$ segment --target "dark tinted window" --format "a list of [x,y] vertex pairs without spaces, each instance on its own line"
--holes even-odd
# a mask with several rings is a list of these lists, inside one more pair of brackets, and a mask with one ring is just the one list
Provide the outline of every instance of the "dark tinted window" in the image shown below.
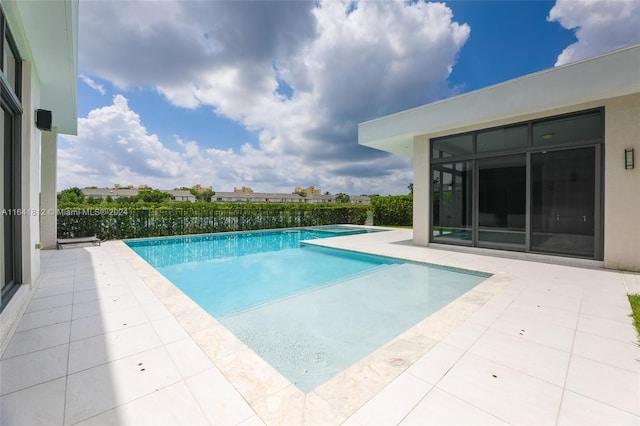
[[469,155],[473,154],[473,138],[471,134],[466,134],[462,135],[459,135],[438,139],[433,142],[433,159],[445,158]]
[[517,126],[511,126],[477,133],[477,153],[504,151],[516,149],[523,149],[527,147],[527,125],[521,125]]
[[596,112],[577,116],[570,116],[547,121],[539,122],[533,124],[533,145],[556,145],[597,139],[603,137],[603,133],[602,122],[600,112]]

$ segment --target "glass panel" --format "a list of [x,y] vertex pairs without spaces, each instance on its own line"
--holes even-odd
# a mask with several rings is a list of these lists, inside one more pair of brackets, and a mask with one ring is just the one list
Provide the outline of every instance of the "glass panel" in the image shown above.
[[583,115],[567,117],[536,123],[533,126],[533,145],[556,145],[568,143],[598,139],[603,137],[601,114],[597,111]]
[[595,216],[595,147],[587,148],[532,154],[532,207],[531,250],[588,257],[594,257]]
[[[13,139],[12,118],[10,114],[3,109],[3,130],[2,134],[3,140],[3,182],[2,211],[7,212],[16,207],[13,202],[13,158],[14,154],[13,149]],[[9,214],[2,215],[3,227],[4,276],[2,278],[2,295],[3,297],[14,282],[14,249],[13,242],[14,240],[13,229],[14,216]]]
[[460,135],[437,139],[433,143],[433,159],[446,158],[473,154],[473,138],[471,134],[466,134],[464,135]]
[[527,146],[527,125],[518,125],[520,126],[507,127],[478,133],[477,138],[477,152],[481,153],[486,152],[492,152],[519,149],[525,149]]
[[453,241],[472,244],[472,171],[471,162],[456,162],[458,163],[439,164],[433,166],[433,241],[449,242]]
[[16,60],[13,52],[6,38],[4,39],[3,60],[3,70],[8,82],[15,93],[17,93],[16,88]]
[[479,245],[495,245],[506,246],[505,248],[525,250],[526,187],[526,154],[479,160],[479,186],[478,241]]

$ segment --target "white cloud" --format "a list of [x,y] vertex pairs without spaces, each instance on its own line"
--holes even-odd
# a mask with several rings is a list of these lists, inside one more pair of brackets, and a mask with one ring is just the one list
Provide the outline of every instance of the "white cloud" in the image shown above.
[[105,95],[106,92],[103,85],[95,82],[94,80],[89,77],[85,76],[84,74],[80,74],[79,76],[82,81],[88,86],[93,89],[99,92],[100,94]]
[[[362,121],[422,104],[446,96],[449,92],[447,81],[459,51],[469,37],[470,27],[454,22],[451,10],[443,3],[409,3],[400,1],[322,2],[289,1],[283,2],[188,2],[85,2],[81,11],[80,66],[85,73],[110,81],[122,89],[141,87],[152,88],[165,96],[172,104],[187,108],[211,106],[216,113],[232,119],[259,134],[259,144],[234,152],[223,147],[207,148],[204,141],[181,142],[184,152],[172,152],[181,166],[166,166],[172,172],[163,177],[159,175],[164,157],[143,161],[136,155],[149,155],[140,147],[124,152],[131,157],[126,170],[138,182],[151,172],[149,178],[182,180],[168,186],[197,183],[210,184],[220,190],[251,183],[264,190],[292,190],[292,186],[311,184],[332,192],[365,193],[405,193],[412,178],[409,160],[359,146],[357,142],[357,124]],[[289,98],[277,93],[279,78],[293,90]],[[79,125],[90,127],[98,117],[90,117]],[[154,135],[139,135],[138,142],[154,140]]]
[[640,43],[640,3],[636,0],[557,0],[555,5],[549,12],[548,21],[558,21],[563,27],[574,30],[578,41],[567,47],[557,58],[556,66],[595,56],[620,48]]
[[[110,187],[116,184],[146,184],[156,188],[169,189],[197,184],[212,185],[219,191],[231,190],[235,186],[250,185],[257,191],[292,192],[295,186],[313,184],[325,190],[332,188],[343,188],[353,194],[383,192],[389,182],[377,179],[371,181],[361,178],[350,179],[321,172],[300,162],[296,155],[274,155],[245,143],[237,153],[230,149],[203,148],[197,142],[177,139],[178,150],[169,149],[155,134],[149,134],[141,121],[140,116],[130,109],[127,99],[120,94],[113,97],[113,104],[91,111],[86,118],[79,119],[79,136],[61,136],[64,141],[58,149],[58,190],[74,186],[89,186]],[[405,172],[394,179],[390,184],[405,185],[412,178]],[[381,161],[380,166],[398,167],[388,160]],[[372,168],[373,164],[362,162],[360,166]]]
[[[371,183],[366,179],[358,178],[346,180],[343,176],[333,176],[304,165],[294,155],[269,156],[262,150],[245,143],[237,153],[230,149],[203,148],[196,141],[176,140],[178,149],[171,149],[155,135],[149,134],[141,121],[140,116],[130,109],[127,99],[120,94],[113,97],[113,104],[91,111],[86,118],[80,118],[78,125],[78,136],[60,136],[64,140],[58,150],[58,189],[74,186],[91,186],[109,187],[115,184],[146,184],[156,188],[169,189],[181,186],[191,186],[195,184],[212,185],[219,191],[231,190],[235,186],[250,185],[257,191],[292,192],[296,185],[315,185],[326,190],[330,188],[343,188],[353,194],[383,192],[385,188],[381,181]],[[397,176],[398,181],[393,183],[406,186],[411,176],[405,173]],[[362,164],[371,169],[375,164]],[[389,162],[384,161],[379,165],[383,166]]]
[[140,120],[140,116],[130,109],[126,98],[119,94],[113,98],[113,104],[90,112],[87,118],[79,118],[78,135],[74,137],[64,137],[68,144],[67,148],[59,147],[58,172],[59,183],[64,187],[77,186],[81,182],[91,185],[92,181],[108,184],[119,183],[121,179],[133,179],[137,182],[141,179],[174,179],[184,174],[187,170],[179,153],[170,151],[159,141],[156,135],[149,135]]

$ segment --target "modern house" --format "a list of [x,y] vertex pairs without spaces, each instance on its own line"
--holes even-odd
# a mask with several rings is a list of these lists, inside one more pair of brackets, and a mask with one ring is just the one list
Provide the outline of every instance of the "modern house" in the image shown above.
[[372,199],[368,196],[364,195],[359,195],[355,196],[351,196],[350,199],[351,203],[356,204],[369,205],[371,200]]
[[304,203],[304,198],[297,194],[273,193],[264,193],[240,191],[235,191],[233,192],[217,192],[211,200],[215,202],[225,202],[236,203],[240,202],[261,203]]
[[0,186],[2,190],[2,216],[0,222],[0,257],[0,274],[2,286],[0,316],[2,345],[12,332],[33,291],[40,274],[40,261],[38,247],[55,245],[56,169],[57,134],[77,134],[77,96],[78,0],[65,0],[46,2],[12,1],[3,0],[0,4],[0,28],[2,32],[2,70],[0,77],[2,113],[0,123],[2,137]]
[[414,184],[413,241],[415,245],[466,248],[475,251],[482,248],[582,258],[598,261],[606,268],[640,271],[640,44],[593,58],[546,70],[492,86],[359,124],[359,144],[413,158]]
[[196,197],[190,191],[184,190],[166,190],[165,192],[170,195],[170,201],[177,202],[193,202],[197,201]]
[[[238,190],[235,187],[233,192],[216,192],[211,201],[216,202],[239,203],[303,203],[312,204],[335,203],[335,195],[324,195],[320,194],[303,197],[296,193],[258,193],[254,192],[249,188],[243,187],[244,190]],[[83,188],[81,190],[86,197],[102,198],[105,201],[109,196],[114,201],[124,197],[130,197],[135,196],[139,193],[140,189],[124,188]],[[160,190],[170,195],[170,201],[177,202],[197,202],[196,198],[190,191],[184,190]],[[351,203],[367,205],[370,204],[370,197],[366,196],[351,196]]]
[[[291,194],[283,193],[267,193],[245,192],[233,191],[235,192],[217,192],[211,200],[215,202],[226,203],[293,203],[320,204],[335,204],[335,195],[309,195],[303,197],[296,193]],[[361,204],[366,205],[370,204],[370,197],[366,196],[353,196],[350,201],[354,204]]]
[[80,191],[87,197],[101,198],[105,201],[109,196],[113,200],[117,200],[124,197],[131,197],[136,195],[139,193],[139,189],[125,188],[84,188]]
[[[105,201],[109,196],[114,201],[124,197],[129,197],[136,196],[143,188],[136,189],[124,188],[83,188],[81,190],[86,197],[102,198]],[[196,198],[190,191],[184,190],[160,190],[170,195],[170,201],[179,202],[195,202]]]

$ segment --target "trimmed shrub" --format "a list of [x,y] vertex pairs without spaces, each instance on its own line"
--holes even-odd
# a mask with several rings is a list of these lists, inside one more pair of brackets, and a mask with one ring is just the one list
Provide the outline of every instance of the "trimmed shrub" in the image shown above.
[[57,233],[59,238],[68,238],[95,235],[102,239],[118,239],[223,232],[337,224],[364,224],[367,216],[367,206],[356,205],[340,206],[315,205],[255,204],[235,204],[213,205],[204,203],[186,207],[183,203],[178,207],[165,206],[159,207],[83,208],[73,208],[59,209],[57,220]]
[[413,195],[401,195],[399,196],[374,196],[371,200],[371,208],[373,215],[373,221],[375,225],[390,226],[413,226]]

